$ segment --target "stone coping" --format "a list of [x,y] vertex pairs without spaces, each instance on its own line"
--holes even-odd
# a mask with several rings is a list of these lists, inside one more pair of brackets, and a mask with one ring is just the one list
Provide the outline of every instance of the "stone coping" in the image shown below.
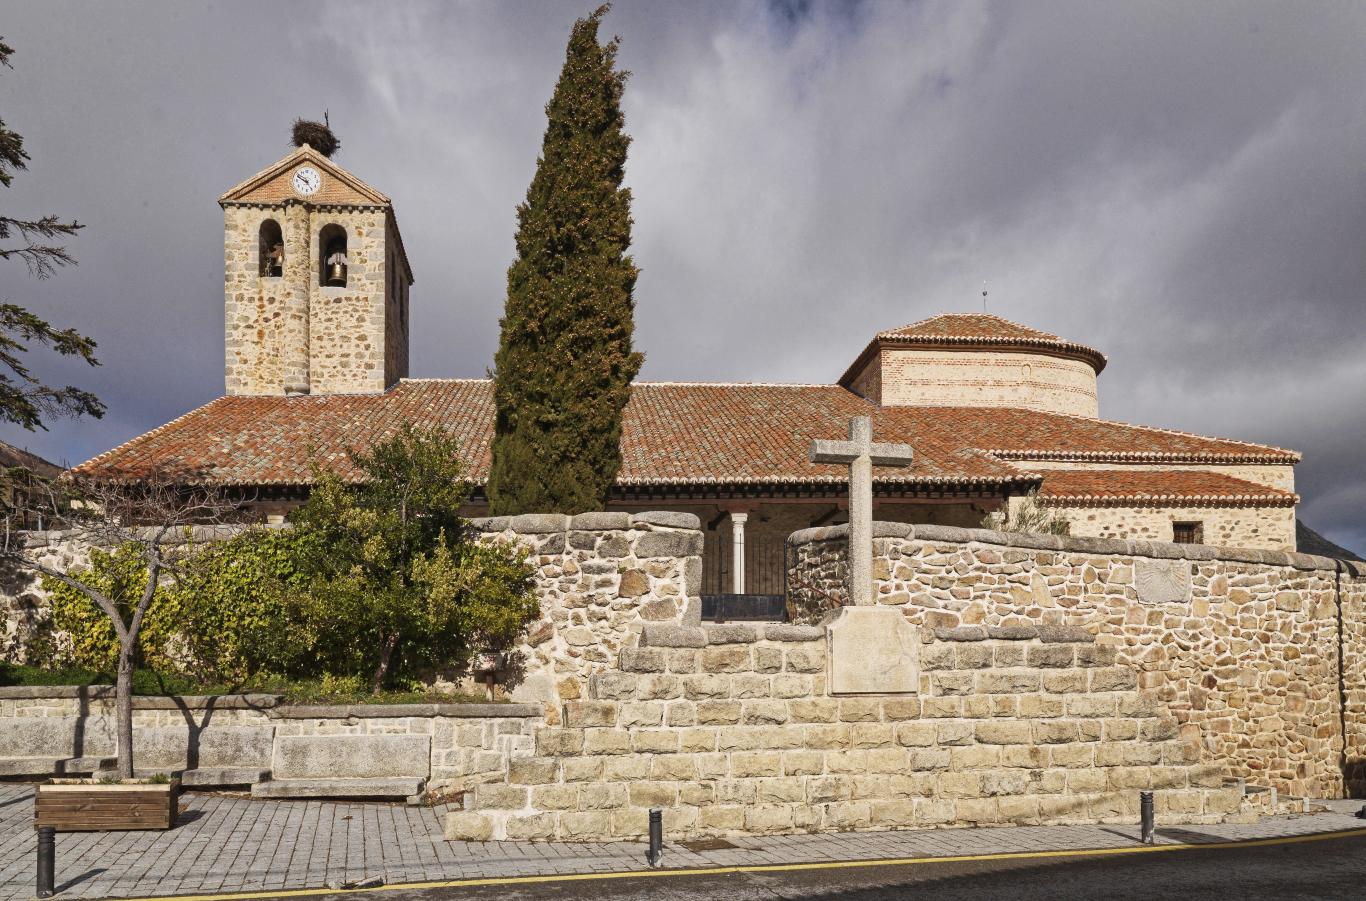
[[508,531],[520,534],[542,534],[572,531],[604,531],[648,527],[657,527],[694,530],[701,530],[701,520],[694,514],[669,511],[633,513],[619,512],[589,512],[572,516],[564,514],[527,514],[516,516],[487,517],[471,519],[470,523],[475,530],[486,533],[497,533]]
[[[330,719],[420,717],[478,718],[523,718],[544,716],[541,707],[534,704],[500,703],[443,703],[314,705],[286,704],[282,695],[245,693],[239,694],[196,696],[133,696],[134,710],[159,710],[257,709],[268,712],[272,718],[293,719]],[[113,700],[116,692],[113,685],[92,685],[88,686],[18,686],[0,687],[0,700],[86,699]]]
[[716,645],[752,643],[762,640],[789,642],[817,641],[825,637],[825,627],[818,625],[799,625],[783,623],[743,623],[703,624],[699,626],[687,626],[674,623],[648,623],[644,623],[639,645],[643,647],[697,648]]
[[114,685],[60,686],[53,686],[0,686],[0,700],[59,699],[82,698],[88,699],[97,698],[114,698]]
[[[983,529],[970,529],[936,525],[874,522],[873,538],[890,537],[963,544],[974,543],[1022,549],[1069,552],[1111,556],[1124,556],[1201,561],[1227,561],[1291,567],[1303,570],[1325,570],[1360,577],[1366,576],[1366,564],[1358,562],[1293,552],[1142,541],[1005,532]],[[848,525],[800,529],[786,539],[790,545],[796,546],[828,540],[848,540]]]
[[[274,708],[284,700],[281,695],[258,693],[191,696],[155,696],[135,695],[132,700],[134,709],[154,710],[258,709]],[[0,687],[0,700],[82,699],[93,700],[114,700],[116,696],[115,685],[88,685],[84,686],[12,686]]]
[[935,628],[932,633],[938,641],[973,642],[991,639],[998,640],[1026,641],[1036,639],[1043,643],[1095,643],[1096,637],[1084,627],[1053,624],[1018,624],[997,626],[964,626],[949,628]]
[[[199,543],[229,539],[244,531],[260,529],[276,529],[289,528],[288,524],[276,523],[249,523],[243,524],[201,525],[176,527],[168,530],[161,540],[162,544],[178,545],[185,543]],[[43,530],[24,533],[26,547],[39,548],[68,541],[88,539],[91,535],[81,530]],[[151,526],[135,530],[139,538],[151,539],[159,529]]]
[[284,719],[321,719],[433,717],[464,718],[541,718],[545,713],[539,705],[507,703],[439,703],[433,704],[288,705],[275,708],[271,713],[272,717]]

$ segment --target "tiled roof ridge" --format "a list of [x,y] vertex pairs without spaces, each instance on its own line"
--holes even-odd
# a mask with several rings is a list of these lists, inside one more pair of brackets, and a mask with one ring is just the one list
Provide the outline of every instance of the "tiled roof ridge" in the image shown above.
[[1293,507],[1299,502],[1299,496],[1293,492],[1224,473],[1197,470],[1187,471],[1062,470],[1046,472],[1040,495],[1042,501],[1059,506],[1117,506],[1136,505]]
[[230,395],[223,395],[190,410],[160,426],[139,434],[130,439],[67,470],[70,474],[78,474],[82,471],[94,467],[101,462],[138,444],[152,439],[161,433],[171,429],[180,423],[229,399]]
[[1300,501],[1299,495],[1285,492],[1278,493],[1235,495],[1214,494],[1192,495],[1144,493],[1139,494],[1040,495],[1039,501],[1048,506],[1162,506],[1193,507],[1216,506],[1295,507]]
[[906,325],[891,329],[882,330],[878,333],[879,337],[896,333],[903,333],[935,321],[939,319],[949,318],[968,319],[990,319],[1029,333],[1036,338],[1043,338],[1066,343],[1071,343],[1057,335],[1011,320],[994,313],[984,312],[980,313],[970,312],[941,312]]
[[[783,485],[824,484],[848,485],[848,475],[839,474],[827,476],[729,476],[617,478],[615,484],[627,486],[705,485],[760,485],[779,484]],[[1018,475],[1000,476],[917,476],[881,475],[874,470],[873,484],[992,485],[1039,481],[1038,475],[1018,470]]]
[[1102,422],[1131,429],[1207,441],[1212,440],[1241,445],[1253,450],[1271,452],[1245,455],[1215,452],[1196,454],[1179,452],[1125,451],[1081,451],[1065,452],[982,448],[987,452],[1007,460],[1048,460],[1067,461],[1071,459],[1102,461],[1108,459],[1133,462],[1138,458],[1150,457],[1165,462],[1176,462],[1188,457],[1194,462],[1213,460],[1268,462],[1300,462],[1302,455],[1297,452],[1272,445],[1267,445],[1230,438],[1216,438],[1171,428],[1137,424],[1119,420],[1099,419],[1070,413],[1054,412],[1051,415],[1083,423]]
[[[676,380],[645,380],[637,379],[632,382],[632,386],[649,387],[742,387],[819,389],[847,391],[842,385],[829,383],[773,382],[739,381],[698,381]],[[419,377],[417,378],[402,378],[400,382],[431,383],[459,382],[466,383],[491,383],[493,379],[470,377]]]
[[1054,350],[1081,358],[1093,367],[1098,374],[1106,365],[1107,359],[1103,353],[1087,345],[1055,337],[998,336],[980,335],[930,335],[902,334],[896,331],[878,333],[874,340],[897,344],[920,345],[946,345],[1016,347],[1025,347]]
[[494,379],[487,377],[402,377],[397,384],[412,383],[492,383]]

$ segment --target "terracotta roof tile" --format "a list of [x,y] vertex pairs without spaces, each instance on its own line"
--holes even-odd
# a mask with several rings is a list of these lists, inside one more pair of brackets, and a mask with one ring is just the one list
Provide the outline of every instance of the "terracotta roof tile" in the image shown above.
[[[877,440],[911,443],[916,462],[906,469],[877,469],[879,482],[929,485],[994,485],[1035,481],[1039,477],[987,451],[1000,447],[1024,460],[1037,453],[1062,458],[1137,455],[1173,460],[1235,462],[1255,458],[1294,462],[1279,449],[1080,418],[1013,409],[925,408],[880,408],[837,386],[647,383],[636,384],[624,418],[621,486],[681,485],[842,484],[847,476],[841,466],[809,463],[806,455],[812,438],[843,438],[852,415],[873,415]],[[307,485],[312,463],[336,467],[350,475],[345,448],[365,445],[394,432],[402,422],[450,429],[459,443],[472,480],[482,483],[487,477],[493,418],[492,384],[485,380],[406,380],[384,394],[305,397],[223,397],[75,468],[80,473],[117,477],[155,468],[181,471],[190,481],[229,485]]]
[[1051,470],[1046,473],[1039,495],[1043,500],[1061,505],[1122,506],[1176,505],[1193,506],[1294,506],[1299,500],[1295,494],[1218,473],[1201,471],[1179,471]]
[[947,346],[967,349],[1020,348],[1055,354],[1088,362],[1099,374],[1107,364],[1104,354],[1091,347],[1064,339],[1056,335],[1016,323],[993,314],[959,313],[943,313],[902,327],[880,332],[840,379],[842,385],[855,376],[874,351],[882,344],[942,348]]
[[894,338],[986,338],[1063,341],[1059,336],[1013,322],[992,314],[960,313],[943,313],[908,325],[879,332],[877,337]]

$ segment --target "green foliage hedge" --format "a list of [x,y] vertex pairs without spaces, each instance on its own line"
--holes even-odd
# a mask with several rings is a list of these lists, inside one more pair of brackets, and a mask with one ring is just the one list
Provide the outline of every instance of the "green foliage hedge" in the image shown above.
[[[395,437],[351,458],[367,477],[361,484],[346,484],[329,472],[318,472],[309,501],[291,516],[292,529],[251,529],[225,541],[186,550],[159,587],[145,617],[136,663],[160,672],[210,683],[248,684],[273,679],[330,681],[329,693],[419,687],[419,679],[474,652],[506,650],[538,611],[525,552],[515,545],[476,543],[458,511],[468,496],[450,437],[404,428]],[[52,627],[68,637],[48,650],[53,664],[113,673],[118,659],[114,624],[82,590],[46,577],[53,607]],[[93,550],[89,567],[69,575],[115,601],[125,622],[148,580],[136,544],[109,552]]]

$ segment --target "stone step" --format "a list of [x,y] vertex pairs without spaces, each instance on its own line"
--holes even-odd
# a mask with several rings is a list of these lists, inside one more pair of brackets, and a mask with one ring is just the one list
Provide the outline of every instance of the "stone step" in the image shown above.
[[0,758],[0,776],[40,776],[55,775],[62,776],[91,774],[114,766],[114,759],[101,757],[77,757],[73,758],[51,757],[21,757],[19,758]]
[[182,785],[188,787],[217,787],[247,785],[253,785],[268,781],[271,775],[269,769],[233,767],[210,767],[182,771],[181,776]]
[[260,782],[252,786],[251,795],[258,798],[309,798],[410,799],[420,795],[425,787],[426,779],[414,777],[391,777],[387,778],[325,779],[288,779]]
[[[136,778],[147,778],[159,775],[179,775],[183,787],[219,787],[251,785],[269,780],[271,776],[270,769],[251,767],[204,767],[187,770],[182,770],[173,768],[135,767],[134,773]],[[105,761],[105,765],[93,772],[93,778],[117,778],[116,760]]]

